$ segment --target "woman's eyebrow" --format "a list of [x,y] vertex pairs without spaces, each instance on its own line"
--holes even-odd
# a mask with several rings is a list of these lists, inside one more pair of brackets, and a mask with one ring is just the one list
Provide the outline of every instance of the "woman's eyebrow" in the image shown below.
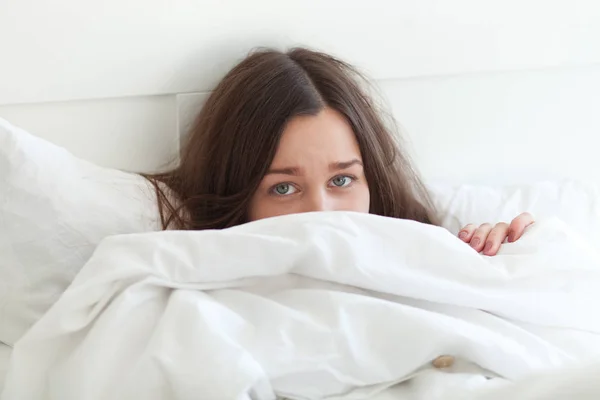
[[[277,174],[297,176],[301,175],[301,168],[297,167],[285,167],[281,168],[274,168],[267,171],[266,175],[273,174]],[[329,165],[329,169],[332,171],[346,169],[354,165],[358,165],[363,166],[363,164],[360,160],[356,158],[348,161],[344,161],[334,162]]]
[[341,170],[346,169],[354,165],[358,165],[363,166],[363,162],[356,158],[348,161],[343,161],[331,163],[329,166],[330,171]]
[[271,169],[267,171],[266,175],[272,174],[276,174],[289,175],[296,176],[300,175],[300,168],[296,167],[284,167],[286,168],[281,168]]

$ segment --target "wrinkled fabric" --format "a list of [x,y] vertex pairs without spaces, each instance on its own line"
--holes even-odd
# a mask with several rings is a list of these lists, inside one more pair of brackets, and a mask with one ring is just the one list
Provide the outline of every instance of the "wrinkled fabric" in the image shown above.
[[139,175],[101,167],[77,158],[66,150],[14,126],[0,118],[0,342],[12,345],[52,306],[90,257],[101,240],[110,235],[161,230],[155,193],[147,181]]
[[[176,231],[115,236],[104,240],[64,295],[15,346],[2,399],[150,399],[274,399],[278,396],[293,399],[425,398],[448,398],[508,384],[540,371],[568,367],[600,355],[600,318],[596,309],[600,301],[600,258],[595,247],[557,220],[541,221],[530,227],[519,242],[503,245],[499,256],[486,258],[442,228],[372,215],[336,212],[300,214],[267,219],[221,231],[184,232]],[[440,355],[451,355],[457,361],[447,371],[435,370],[430,362]]]

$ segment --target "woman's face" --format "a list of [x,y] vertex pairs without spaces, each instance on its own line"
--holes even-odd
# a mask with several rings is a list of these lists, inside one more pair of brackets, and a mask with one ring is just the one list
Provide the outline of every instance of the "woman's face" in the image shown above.
[[281,138],[274,160],[252,199],[249,211],[250,221],[287,214],[315,211],[345,211],[368,212],[370,200],[368,185],[364,174],[361,154],[353,130],[342,115],[327,107],[317,115],[296,117],[288,123]]

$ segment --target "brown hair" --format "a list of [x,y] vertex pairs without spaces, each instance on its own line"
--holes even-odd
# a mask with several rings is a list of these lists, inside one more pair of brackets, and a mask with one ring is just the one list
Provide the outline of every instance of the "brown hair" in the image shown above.
[[157,190],[160,214],[164,228],[197,230],[226,228],[248,222],[247,212],[250,201],[274,158],[280,138],[288,121],[295,116],[317,114],[327,106],[344,115],[353,129],[361,152],[370,194],[370,213],[434,224],[433,208],[426,190],[411,165],[409,158],[400,149],[397,135],[383,122],[381,113],[371,97],[363,90],[364,78],[351,66],[329,55],[302,48],[296,48],[284,53],[274,50],[262,50],[252,53],[231,70],[221,81],[210,95],[192,127],[187,145],[182,153],[180,165],[172,171],[148,177]]

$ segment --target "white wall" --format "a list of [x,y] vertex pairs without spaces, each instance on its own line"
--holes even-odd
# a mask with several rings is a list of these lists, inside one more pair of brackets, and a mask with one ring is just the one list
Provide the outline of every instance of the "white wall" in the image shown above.
[[414,147],[417,162],[423,173],[430,180],[481,183],[520,183],[567,177],[589,180],[600,180],[600,66],[481,74],[387,82],[382,86],[397,117]]
[[75,155],[101,165],[134,171],[153,171],[171,163],[179,151],[179,140],[176,134],[176,105],[174,96],[149,96],[98,100],[77,101],[22,105],[0,106],[0,117],[33,133],[69,149]]
[[52,0],[3,0],[0,4],[0,104],[4,104],[179,93],[209,90],[225,70],[254,46],[285,46],[303,43],[335,53],[365,68],[374,78],[385,79],[473,72],[600,63],[600,7],[596,0],[327,0]]

